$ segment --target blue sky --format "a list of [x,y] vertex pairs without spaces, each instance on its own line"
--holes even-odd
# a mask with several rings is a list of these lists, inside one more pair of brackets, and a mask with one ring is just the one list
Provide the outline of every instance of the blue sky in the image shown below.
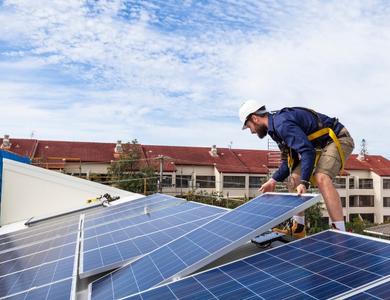
[[307,106],[332,116],[336,116],[348,127],[358,145],[363,137],[367,140],[369,153],[390,156],[390,55],[390,6],[387,1],[262,1],[257,0],[185,1],[150,1],[2,0],[0,4],[0,102],[2,106],[1,133],[17,137],[30,138],[32,131],[37,139],[97,141],[114,142],[119,139],[126,141],[136,138],[143,144],[211,146],[227,147],[231,141],[235,148],[265,148],[267,143],[241,130],[237,114],[238,108],[244,100],[252,98],[263,102],[272,110],[287,106]]

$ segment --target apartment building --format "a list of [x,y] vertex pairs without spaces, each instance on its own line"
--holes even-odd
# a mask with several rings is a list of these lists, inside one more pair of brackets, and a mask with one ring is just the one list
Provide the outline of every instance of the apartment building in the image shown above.
[[[189,192],[205,192],[231,198],[249,198],[257,196],[260,184],[267,179],[278,166],[280,162],[280,154],[276,151],[221,148],[170,146],[148,145],[138,145],[142,164],[153,166],[159,173],[159,160],[163,174],[162,192],[167,194],[176,195],[185,194]],[[0,139],[1,148],[29,157],[33,163],[42,167],[70,174],[103,182],[107,181],[107,169],[111,163],[119,159],[123,149],[121,142],[113,143],[104,143],[11,139],[6,135],[4,139]],[[358,217],[377,223],[390,222],[390,160],[378,155],[353,155],[347,160],[344,174],[334,179],[342,200],[345,220],[350,221]],[[326,210],[323,217],[327,217]]]

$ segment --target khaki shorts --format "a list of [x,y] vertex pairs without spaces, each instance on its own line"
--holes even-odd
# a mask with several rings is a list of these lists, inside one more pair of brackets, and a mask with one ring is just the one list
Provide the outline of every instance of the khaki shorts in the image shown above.
[[[317,165],[314,171],[314,174],[319,173],[326,174],[332,179],[338,175],[341,169],[341,161],[339,153],[336,144],[332,142],[324,148],[320,150],[316,150],[321,152],[321,155],[317,163]],[[345,162],[352,152],[354,148],[354,142],[351,136],[339,138],[339,141],[344,153]],[[301,174],[301,164],[300,162],[293,171],[293,173],[300,176]],[[340,135],[349,132],[344,128],[340,133]]]

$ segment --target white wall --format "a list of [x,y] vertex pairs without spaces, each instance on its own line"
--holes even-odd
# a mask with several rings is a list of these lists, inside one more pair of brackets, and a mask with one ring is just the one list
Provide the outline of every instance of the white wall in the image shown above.
[[113,196],[127,197],[131,196],[135,199],[144,196],[86,180],[22,163],[11,160],[3,159],[3,174],[0,224],[3,225],[34,217],[38,218],[52,215],[88,206],[86,200],[108,193]]
[[[87,163],[82,163],[81,166],[81,173],[91,174],[95,173],[100,174],[106,174],[108,171],[109,164]],[[80,171],[80,164],[76,162],[77,163],[71,163],[67,162],[65,167],[64,169],[66,173],[73,173],[77,175]]]

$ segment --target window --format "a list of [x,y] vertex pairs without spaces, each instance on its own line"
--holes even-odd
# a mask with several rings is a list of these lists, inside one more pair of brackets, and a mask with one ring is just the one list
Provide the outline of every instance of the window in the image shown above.
[[390,197],[383,197],[383,207],[390,207]]
[[196,181],[197,187],[202,188],[215,188],[215,176],[196,176]]
[[245,176],[223,176],[223,187],[226,188],[245,188]]
[[383,179],[383,189],[390,189],[390,179]]
[[176,187],[181,188],[189,188],[191,187],[192,179],[191,181],[192,177],[191,175],[176,175]]
[[365,195],[363,196],[359,196],[359,207],[374,207],[374,196],[372,195]]
[[349,199],[349,206],[352,207],[374,207],[374,196],[372,195],[362,195],[358,196],[350,196]]
[[335,177],[333,180],[334,184],[337,189],[345,189],[346,187],[346,178],[344,177]]
[[340,197],[341,202],[342,206],[342,207],[346,207],[346,197]]
[[[105,184],[111,184],[109,175],[107,174],[97,173],[93,173],[89,175],[89,180],[96,182],[102,183]],[[85,178],[86,178],[86,174],[85,173],[85,177],[83,175],[82,178]]]
[[386,223],[390,223],[390,215],[384,215],[383,218],[383,222]]
[[354,189],[355,187],[355,181],[354,177],[350,177],[349,180],[349,189]]
[[322,227],[330,226],[329,225],[329,217],[321,217],[320,222],[319,226],[320,225]]
[[373,179],[370,179],[367,178],[363,179],[359,179],[359,189],[373,189]]
[[162,187],[172,187],[172,175],[163,175],[162,183]]
[[[358,214],[350,214],[349,217],[350,222],[352,222],[356,219],[360,219],[361,218],[365,221],[367,221],[371,223],[374,223],[374,214],[372,213],[362,213]],[[359,216],[360,214],[360,218]]]
[[267,177],[265,176],[250,176],[249,179],[249,188],[260,188],[260,187],[267,179]]

